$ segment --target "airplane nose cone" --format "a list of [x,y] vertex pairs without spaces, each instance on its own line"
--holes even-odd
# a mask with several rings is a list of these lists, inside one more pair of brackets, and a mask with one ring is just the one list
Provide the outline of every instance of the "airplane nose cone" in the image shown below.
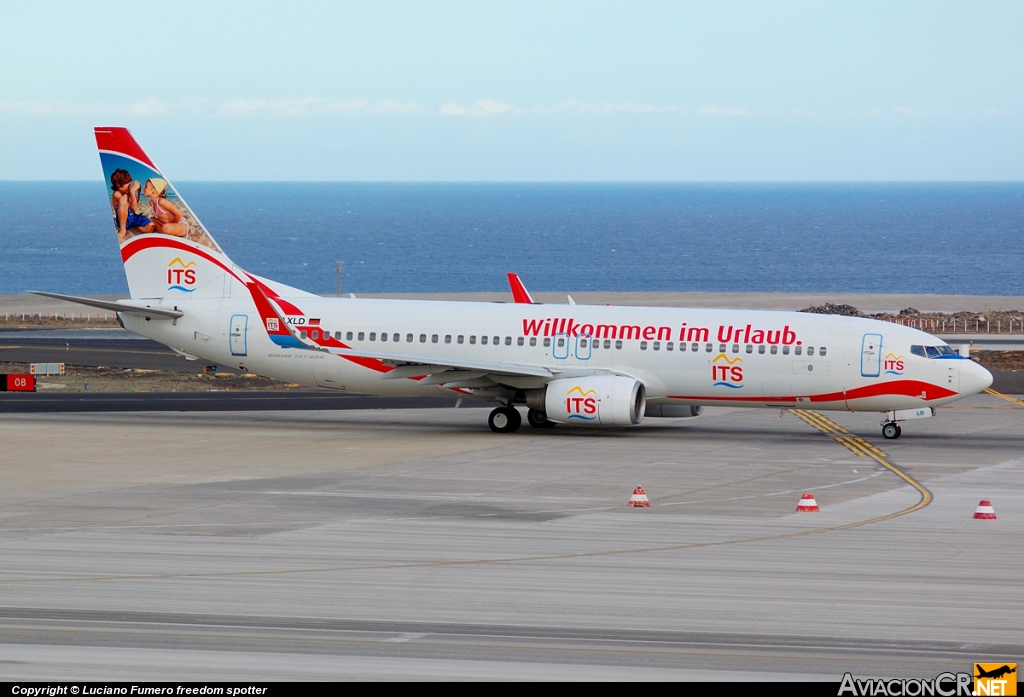
[[993,381],[993,376],[989,371],[980,365],[970,360],[963,360],[961,364],[960,391],[963,396],[979,393],[989,387]]

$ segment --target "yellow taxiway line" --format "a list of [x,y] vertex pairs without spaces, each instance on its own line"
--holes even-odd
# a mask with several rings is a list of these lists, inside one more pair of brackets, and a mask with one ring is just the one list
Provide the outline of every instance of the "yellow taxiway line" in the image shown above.
[[984,391],[989,394],[1009,402],[1020,406],[1024,406],[1024,401],[1003,394],[990,388],[986,388]]

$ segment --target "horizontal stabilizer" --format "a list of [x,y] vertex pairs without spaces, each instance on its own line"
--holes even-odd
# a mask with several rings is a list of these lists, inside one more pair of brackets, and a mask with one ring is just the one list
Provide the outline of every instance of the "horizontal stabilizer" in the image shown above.
[[74,296],[38,291],[28,291],[34,294],[116,312],[142,314],[171,319],[176,319],[182,317],[184,313],[176,309],[153,308],[141,304],[141,301],[108,301],[78,296]]

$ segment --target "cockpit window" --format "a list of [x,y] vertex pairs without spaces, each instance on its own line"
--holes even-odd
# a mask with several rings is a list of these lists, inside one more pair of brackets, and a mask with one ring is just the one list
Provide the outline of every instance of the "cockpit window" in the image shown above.
[[920,346],[916,345],[911,347],[911,354],[918,356],[928,358],[959,357],[958,353],[948,345],[938,346]]

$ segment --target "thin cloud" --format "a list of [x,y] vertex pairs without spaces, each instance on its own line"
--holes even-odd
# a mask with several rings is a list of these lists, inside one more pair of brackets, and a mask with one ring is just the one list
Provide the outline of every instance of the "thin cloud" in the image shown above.
[[699,109],[696,113],[703,116],[731,116],[735,117],[752,115],[754,113],[744,108],[734,107],[725,107],[713,104],[710,104]]

